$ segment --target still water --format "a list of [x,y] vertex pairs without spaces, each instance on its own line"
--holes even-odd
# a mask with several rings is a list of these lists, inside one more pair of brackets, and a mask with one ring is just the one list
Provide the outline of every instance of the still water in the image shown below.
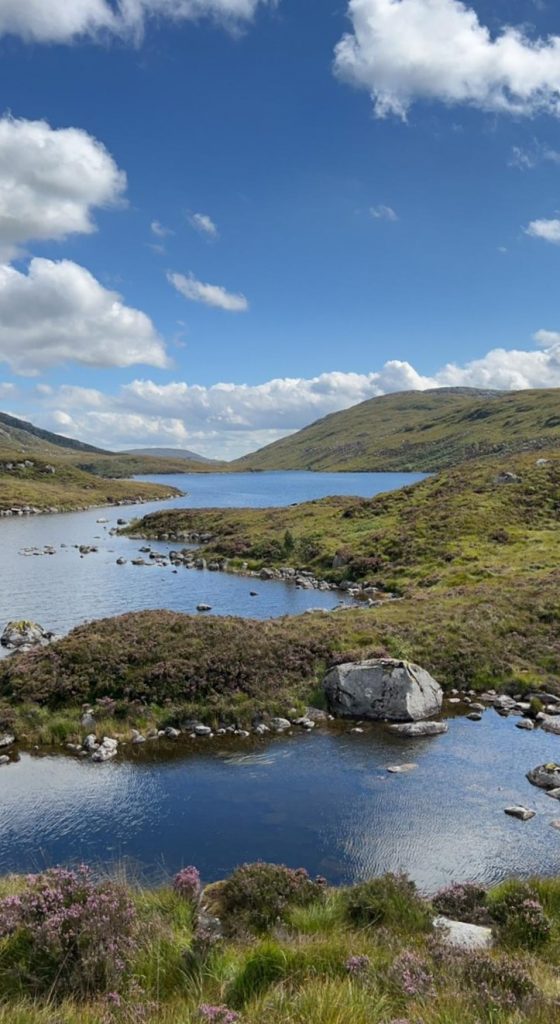
[[[494,882],[513,873],[559,873],[560,833],[549,826],[560,806],[526,781],[525,772],[539,763],[560,759],[560,738],[537,731],[529,733],[515,729],[515,719],[503,719],[488,710],[480,724],[454,717],[447,735],[420,740],[397,740],[375,726],[358,736],[345,727],[264,741],[200,741],[195,744],[159,744],[108,764],[96,765],[65,757],[26,755],[0,772],[0,871],[25,871],[78,860],[99,863],[129,860],[155,880],[191,862],[198,865],[207,881],[222,877],[240,862],[261,858],[305,867],[339,884],[390,870],[405,869],[426,891],[455,879]],[[265,618],[338,603],[337,596],[215,573],[115,565],[117,556],[134,557],[141,543],[108,535],[118,517],[130,518],[167,506],[260,506],[288,504],[336,493],[371,495],[413,482],[418,476],[391,474],[328,474],[278,473],[223,476],[216,474],[157,478],[189,492],[185,498],[140,507],[0,521],[0,627],[10,618],[31,618],[60,633],[87,619],[156,607],[192,612],[201,600],[212,605],[215,614],[234,614]],[[519,802],[538,810],[537,817],[525,824],[504,816],[504,806]],[[416,761],[418,770],[406,775],[389,775],[387,765]],[[55,546],[57,554],[26,557],[18,553],[25,547]],[[98,544],[99,552],[81,558],[72,544]]]
[[[152,881],[191,863],[197,864],[208,882],[225,876],[236,864],[261,858],[324,874],[333,883],[343,883],[398,869],[406,870],[427,891],[453,880],[477,879],[491,884],[511,874],[558,873],[560,865],[560,833],[549,826],[560,806],[526,781],[526,769],[558,757],[559,738],[537,731],[530,733],[515,729],[515,719],[504,719],[488,710],[480,724],[454,717],[447,735],[420,740],[396,740],[377,726],[361,735],[328,731],[261,742],[236,741],[220,747],[218,739],[137,752],[133,759],[97,765],[64,757],[23,756],[20,762],[0,771],[0,871],[29,871],[53,864],[82,860],[96,864],[130,859]],[[505,816],[504,807],[518,801],[537,810],[537,816],[526,824]],[[406,775],[389,775],[387,765],[416,761],[418,770]]]
[[[339,603],[339,594],[302,590],[278,581],[256,585],[254,579],[219,573],[180,570],[174,575],[172,567],[134,567],[129,560],[136,557],[143,542],[112,536],[108,533],[120,517],[130,519],[167,507],[261,507],[291,504],[332,494],[354,494],[367,497],[412,483],[421,478],[419,474],[355,474],[265,473],[261,474],[203,474],[156,477],[148,479],[182,489],[187,495],[164,502],[59,515],[0,519],[0,631],[8,620],[32,619],[55,633],[64,633],[83,621],[134,611],[163,608],[184,612],[195,612],[198,603],[211,604],[214,614],[265,618],[302,613],[310,607],[330,608]],[[25,556],[20,553],[25,548],[55,547],[56,555]],[[96,544],[100,551],[81,557],[74,545]],[[153,543],[152,547],[167,551],[174,545]],[[115,565],[121,555],[129,561],[124,567]],[[98,524],[97,519],[108,519],[108,524]],[[258,590],[257,598],[250,596],[253,590]]]

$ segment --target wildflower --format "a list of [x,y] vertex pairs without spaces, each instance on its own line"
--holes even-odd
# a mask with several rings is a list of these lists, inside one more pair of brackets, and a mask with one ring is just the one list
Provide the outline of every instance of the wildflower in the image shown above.
[[204,1004],[199,1007],[199,1018],[206,1024],[235,1024],[239,1019],[239,1015],[224,1005],[216,1006]]
[[370,966],[370,960],[368,956],[364,955],[355,955],[348,958],[345,965],[348,973],[349,974],[354,977],[358,977],[366,972]]
[[199,872],[195,866],[188,866],[180,871],[174,878],[173,887],[176,893],[189,902],[193,903],[197,903],[199,899],[201,891],[201,881]]
[[421,995],[429,995],[433,993],[433,977],[426,962],[417,954],[411,951],[405,951],[394,960],[390,975],[391,979],[397,988],[407,997],[413,997]]

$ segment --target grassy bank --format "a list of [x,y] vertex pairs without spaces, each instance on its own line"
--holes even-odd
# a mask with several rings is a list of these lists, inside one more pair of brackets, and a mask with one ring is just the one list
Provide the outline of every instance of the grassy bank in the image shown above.
[[28,507],[40,510],[55,509],[59,511],[70,511],[95,506],[149,500],[155,501],[180,492],[171,487],[126,480],[104,479],[76,467],[66,458],[52,458],[5,451],[0,455],[0,511]]
[[496,577],[506,580],[545,571],[560,564],[560,454],[553,451],[536,456],[532,453],[469,463],[406,488],[369,499],[332,497],[285,508],[261,509],[174,509],[153,513],[132,526],[127,532],[141,537],[189,537],[193,532],[212,535],[202,552],[208,558],[229,558],[234,566],[246,562],[252,567],[296,565],[311,570],[315,575],[332,580],[370,581],[391,590],[457,587]]
[[[7,878],[0,882],[0,897],[5,914],[0,949],[0,1023],[7,1024],[263,1024],[431,1024],[552,1024],[558,1020],[560,1000],[560,883],[556,880],[505,884],[489,892],[470,885],[435,895],[432,903],[420,897],[410,882],[392,875],[336,892],[296,871],[257,864],[241,869],[199,898],[197,871],[186,870],[169,886],[147,890],[124,881],[95,883],[87,874],[52,874],[42,879]],[[476,953],[450,950],[432,926],[433,915],[450,907],[462,920],[482,922],[493,930],[494,948]],[[95,903],[99,916],[92,921],[88,911]],[[64,892],[64,910],[58,909],[58,893]],[[56,914],[56,929],[47,927]]]

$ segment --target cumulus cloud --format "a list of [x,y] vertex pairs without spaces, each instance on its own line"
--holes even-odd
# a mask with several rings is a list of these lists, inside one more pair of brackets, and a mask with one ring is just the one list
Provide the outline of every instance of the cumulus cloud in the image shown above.
[[158,221],[154,220],[151,224],[150,227],[152,234],[158,238],[163,239],[174,234],[172,230],[167,228]]
[[342,37],[335,50],[335,72],[343,80],[370,92],[377,117],[395,115],[405,119],[410,106],[417,100],[439,101],[449,105],[463,104],[487,111],[526,115],[544,112],[560,115],[560,36],[532,39],[522,27],[504,26],[493,36],[472,7],[458,0],[349,0],[348,11],[353,30]]
[[391,222],[395,222],[399,219],[394,209],[385,205],[381,204],[370,208],[370,214],[374,219],[383,220]]
[[560,244],[560,219],[538,219],[531,222],[526,229],[526,234],[532,237],[541,239],[554,244]]
[[144,379],[133,380],[112,396],[91,388],[66,386],[37,393],[31,416],[43,426],[61,429],[96,444],[111,448],[156,445],[187,447],[212,457],[233,458],[285,436],[318,418],[373,397],[393,392],[455,386],[510,390],[560,386],[560,332],[540,330],[534,335],[537,346],[533,350],[495,348],[483,356],[464,365],[447,364],[429,377],[405,361],[391,360],[378,370],[365,374],[342,372],[324,373],[312,378],[282,378],[254,385],[219,382],[209,388],[179,380],[163,384]]
[[81,37],[89,37],[98,40],[108,35],[137,39],[142,36],[147,20],[160,18],[176,21],[195,21],[206,18],[232,26],[252,19],[260,6],[274,6],[276,0],[0,0],[0,35],[17,35],[27,41],[46,43],[69,43]]
[[242,294],[229,293],[223,286],[207,284],[197,280],[192,273],[187,276],[177,273],[169,272],[167,276],[169,281],[178,292],[190,301],[201,303],[216,308],[231,312],[246,312],[249,307],[248,299]]
[[163,343],[149,318],[143,313],[124,304],[120,295],[106,289],[84,268],[68,260],[56,261],[37,258],[31,260],[26,274],[8,265],[0,265],[0,360],[10,365],[16,374],[31,375],[58,364],[72,362],[88,366],[125,367],[140,363],[163,368],[169,364]]
[[62,239],[73,233],[91,233],[96,229],[91,215],[94,208],[110,206],[120,201],[126,187],[126,177],[102,144],[86,132],[75,128],[54,129],[45,121],[20,120],[7,116],[0,119],[0,249],[5,260],[11,258],[23,244],[31,240]]
[[214,239],[218,237],[218,230],[216,225],[208,215],[199,213],[195,213],[189,216],[189,222],[194,229],[210,238]]

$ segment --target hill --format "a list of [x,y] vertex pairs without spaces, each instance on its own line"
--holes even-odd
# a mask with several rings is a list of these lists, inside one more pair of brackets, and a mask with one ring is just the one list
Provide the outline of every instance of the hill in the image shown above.
[[214,464],[216,461],[189,450],[170,448],[146,447],[148,448],[131,449],[121,453],[125,455],[150,456],[161,458],[176,459]]
[[488,454],[506,453],[560,446],[560,389],[507,392],[445,388],[418,392],[404,392],[373,398],[349,409],[329,415],[294,434],[229,464],[235,470],[391,471],[434,471]]
[[48,459],[65,458],[79,470],[109,479],[126,478],[137,475],[156,475],[201,472],[207,469],[222,468],[223,464],[211,462],[189,452],[176,452],[172,449],[147,449],[136,452],[112,452],[43,429],[5,413],[0,413],[0,455],[5,461],[14,460],[36,455]]

